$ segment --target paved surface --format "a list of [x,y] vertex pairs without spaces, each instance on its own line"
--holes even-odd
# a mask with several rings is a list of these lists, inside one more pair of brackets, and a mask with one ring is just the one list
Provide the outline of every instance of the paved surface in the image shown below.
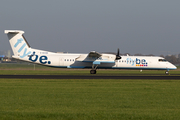
[[77,75],[72,76],[74,75],[0,75],[0,78],[4,78],[19,79],[151,79],[158,80],[156,79],[161,80],[180,80],[180,76],[173,76],[169,75],[165,76],[106,76],[90,75],[87,76]]

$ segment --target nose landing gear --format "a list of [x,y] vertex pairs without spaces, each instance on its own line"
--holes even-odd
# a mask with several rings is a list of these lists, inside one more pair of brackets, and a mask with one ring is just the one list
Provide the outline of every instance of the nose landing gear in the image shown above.
[[165,74],[168,75],[169,75],[169,70],[165,71]]

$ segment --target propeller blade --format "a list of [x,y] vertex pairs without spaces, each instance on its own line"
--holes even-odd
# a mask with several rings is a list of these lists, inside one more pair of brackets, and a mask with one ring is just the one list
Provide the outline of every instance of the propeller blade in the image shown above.
[[118,47],[117,54],[119,57],[119,49]]
[[121,57],[119,53],[119,48],[118,48],[116,56],[116,59],[114,60],[118,60],[122,58]]

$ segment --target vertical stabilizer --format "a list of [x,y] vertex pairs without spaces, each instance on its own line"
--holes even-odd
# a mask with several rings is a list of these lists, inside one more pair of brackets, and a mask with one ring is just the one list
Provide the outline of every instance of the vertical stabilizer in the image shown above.
[[26,57],[31,54],[30,47],[23,35],[24,31],[14,30],[5,30],[4,32],[6,33],[9,39],[10,44],[13,51],[15,57],[19,57],[22,58]]

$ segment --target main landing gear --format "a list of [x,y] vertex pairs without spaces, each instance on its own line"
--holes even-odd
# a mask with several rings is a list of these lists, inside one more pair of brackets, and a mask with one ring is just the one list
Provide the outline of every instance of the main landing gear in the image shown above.
[[99,65],[94,65],[93,63],[92,70],[90,70],[90,74],[96,74],[96,70],[98,66]]
[[96,74],[96,70],[90,70],[90,74]]

